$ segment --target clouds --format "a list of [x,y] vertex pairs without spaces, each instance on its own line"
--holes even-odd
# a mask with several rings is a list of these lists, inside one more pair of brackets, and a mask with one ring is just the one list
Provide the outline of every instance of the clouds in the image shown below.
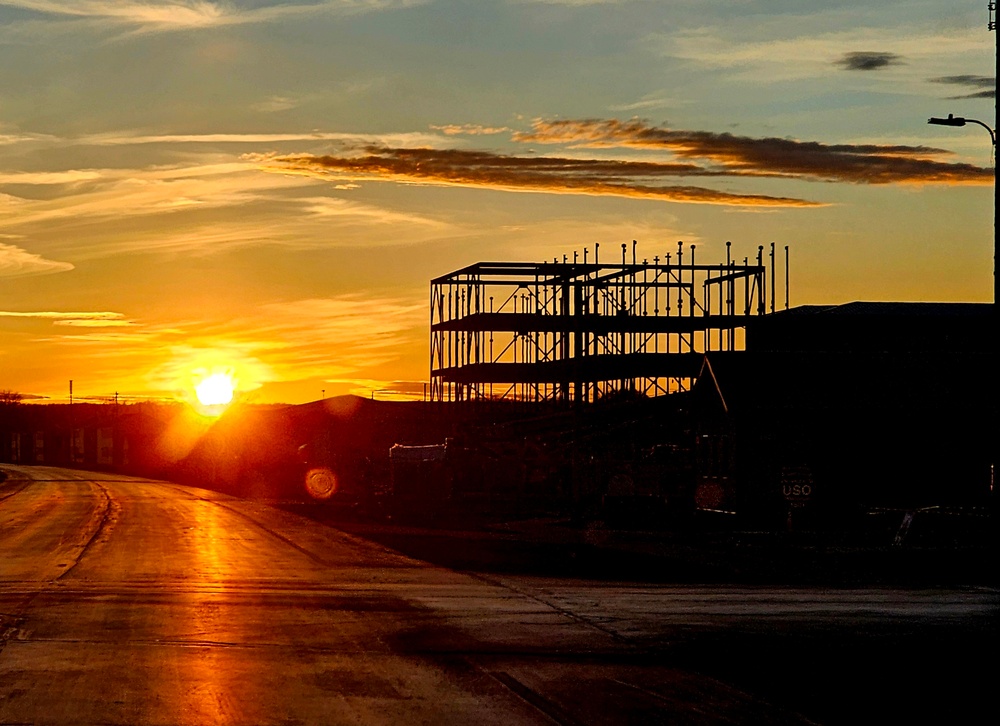
[[845,70],[856,71],[869,71],[878,70],[903,63],[901,56],[890,52],[858,51],[845,54],[834,63]]
[[922,27],[854,27],[848,30],[825,30],[819,27],[808,33],[797,23],[777,22],[772,19],[771,25],[763,25],[749,36],[745,26],[688,28],[669,33],[651,34],[647,42],[652,52],[663,57],[681,59],[692,64],[694,70],[725,70],[728,78],[751,79],[757,84],[776,84],[811,78],[825,78],[831,76],[831,66],[853,71],[909,70],[917,79],[927,77],[921,70],[931,68],[949,68],[969,63],[992,45],[990,37],[971,29],[941,30]]
[[66,312],[44,311],[17,312],[0,310],[0,318],[10,318],[47,320],[59,326],[97,328],[114,327],[127,327],[135,324],[120,313],[114,312]]
[[262,101],[256,103],[252,105],[253,110],[263,113],[278,113],[296,108],[301,105],[304,101],[303,99],[286,96],[273,96]]
[[415,5],[419,0],[311,0],[255,3],[234,1],[200,0],[1,0],[0,5],[34,12],[50,18],[79,19],[130,27],[142,32],[157,32],[206,29],[228,26],[269,22],[286,18],[305,17],[311,15],[356,13]]
[[357,374],[397,358],[414,337],[424,338],[427,312],[426,302],[351,293],[324,298],[316,298],[266,304],[261,307],[259,319],[269,321],[253,332],[263,339],[282,341],[273,354],[276,364],[297,368],[301,375],[323,376]]
[[0,185],[52,185],[73,184],[81,182],[98,180],[102,174],[93,170],[66,170],[64,171],[36,172],[8,172],[0,171]]
[[164,2],[131,2],[127,0],[112,2],[105,0],[79,0],[67,2],[54,2],[50,0],[9,0],[8,4],[49,15],[107,19],[135,25],[149,29],[198,28],[214,26],[225,22],[230,15],[222,4],[201,0],[184,0]]
[[506,154],[480,150],[407,148],[367,145],[336,155],[278,155],[259,159],[264,170],[311,175],[336,181],[361,180],[483,188],[508,191],[641,198],[674,202],[742,206],[804,207],[821,206],[821,202],[786,196],[730,192],[675,182],[688,177],[717,178],[726,177],[877,184],[991,184],[993,171],[967,164],[944,161],[950,152],[923,146],[864,144],[827,144],[783,138],[755,138],[724,133],[655,127],[641,120],[586,119],[582,120],[536,120],[531,131],[515,132],[512,139],[519,144],[561,145],[571,149],[626,149],[660,153],[662,158],[636,159]]
[[240,162],[159,167],[143,169],[95,169],[49,174],[0,175],[0,184],[25,183],[54,185],[71,184],[71,188],[42,199],[23,200],[7,215],[6,224],[9,229],[36,228],[61,223],[78,224],[85,219],[92,222],[164,214],[195,208],[227,207],[246,204],[273,190],[306,184],[306,180],[269,180],[255,173],[251,165]]
[[767,195],[730,193],[697,186],[661,183],[663,177],[714,176],[719,172],[689,164],[614,160],[513,156],[484,151],[424,149],[398,149],[368,146],[358,155],[289,155],[273,157],[262,162],[262,169],[325,177],[482,188],[508,191],[626,197],[677,202],[742,206],[809,207],[818,204],[806,200]]
[[[11,161],[25,163],[36,170],[0,168],[0,204],[5,230],[22,247],[45,256],[9,249],[0,256],[0,275],[24,275],[73,269],[71,262],[52,263],[45,258],[79,261],[136,253],[215,255],[249,247],[271,246],[297,250],[340,246],[415,243],[456,233],[454,227],[430,214],[398,211],[381,205],[341,198],[357,189],[357,184],[326,185],[309,175],[260,174],[257,155],[242,156],[247,149],[303,147],[324,149],[371,144],[389,144],[397,148],[455,145],[448,137],[427,131],[377,134],[322,132],[174,134],[147,134],[124,130],[73,137],[47,137],[43,143],[33,134],[10,135]],[[86,168],[75,163],[79,160],[96,159],[148,162],[143,166]]]
[[513,131],[508,127],[504,126],[494,127],[488,127],[476,124],[451,124],[447,125],[435,125],[431,127],[447,135],[493,135]]
[[[351,193],[358,185],[345,183],[333,190],[308,174],[277,175],[260,173],[257,164],[246,160],[226,163],[127,169],[106,169],[57,174],[0,175],[0,184],[16,182],[51,186],[44,198],[0,197],[0,209],[4,209],[6,228],[34,245],[43,245],[49,254],[64,255],[77,262],[127,254],[146,254],[207,256],[224,254],[242,248],[268,246],[293,250],[381,244],[412,244],[456,234],[454,226],[431,215],[400,211],[348,199],[325,196],[322,192]],[[70,262],[55,262],[11,245],[0,245],[0,276],[35,275],[74,269]]]
[[[889,52],[864,51],[847,53],[833,63],[845,70],[854,71],[875,71],[906,64],[902,56]],[[948,97],[954,99],[996,98],[996,77],[966,74],[959,74],[929,78],[929,82],[961,86],[971,90],[969,93]]]
[[996,98],[996,76],[979,76],[966,74],[931,78],[931,82],[962,86],[972,89],[971,93],[948,97],[952,99],[987,98]]
[[42,275],[68,271],[74,269],[74,265],[64,262],[49,260],[13,245],[0,242],[0,278],[5,278]]
[[[568,195],[604,196],[738,207],[816,207],[824,202],[794,194],[716,188],[726,178],[771,183],[784,180],[862,184],[992,184],[992,170],[948,161],[949,152],[929,147],[880,144],[835,144],[654,126],[642,120],[588,119],[534,120],[530,130],[512,131],[510,127],[475,124],[437,125],[440,134],[413,132],[375,135],[331,132],[149,135],[133,133],[100,134],[78,139],[76,143],[97,147],[131,146],[181,150],[189,160],[205,159],[204,163],[159,165],[141,169],[73,169],[45,172],[0,172],[0,184],[52,187],[43,199],[7,196],[8,228],[24,235],[58,224],[65,230],[100,221],[114,224],[126,217],[143,217],[160,230],[118,243],[111,234],[97,248],[76,237],[74,253],[87,256],[145,250],[173,251],[226,250],[240,245],[279,244],[300,248],[315,236],[309,221],[361,228],[374,225],[407,227],[409,240],[451,233],[447,224],[426,214],[406,213],[307,191],[321,179],[333,182],[328,191],[350,192],[366,181]],[[248,153],[233,159],[238,150],[266,144],[288,149],[303,142],[339,149],[336,153]],[[455,147],[468,139],[509,134],[512,153]],[[257,219],[250,223],[239,216],[222,223],[206,216],[211,210],[256,209]],[[538,146],[559,147],[554,153],[537,154]],[[259,174],[260,169],[283,174]]]
[[[8,144],[29,144],[44,140],[49,147],[103,147],[156,146],[163,150],[176,150],[192,147],[232,148],[238,146],[269,144],[275,146],[291,143],[343,143],[347,144],[382,143],[406,146],[423,146],[443,143],[439,136],[425,132],[413,132],[374,134],[311,131],[307,132],[255,133],[147,134],[120,130],[111,132],[84,135],[76,137],[63,137],[31,135],[10,136]],[[0,143],[4,143],[4,137],[0,136]]]
[[836,181],[857,184],[993,184],[993,170],[966,164],[937,161],[951,153],[944,150],[921,146],[862,144],[827,144],[783,138],[755,138],[715,132],[682,130],[651,126],[640,120],[626,121],[590,119],[574,120],[535,121],[533,131],[515,135],[519,141],[548,144],[566,144],[594,148],[620,147],[667,151],[684,160],[704,160],[699,169],[732,176],[771,175],[814,181]]

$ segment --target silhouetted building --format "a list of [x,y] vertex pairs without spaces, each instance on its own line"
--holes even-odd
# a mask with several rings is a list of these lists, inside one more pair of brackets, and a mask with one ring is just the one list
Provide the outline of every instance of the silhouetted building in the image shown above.
[[803,306],[754,319],[747,327],[746,350],[737,354],[709,354],[712,378],[701,381],[703,410],[716,413],[705,417],[707,431],[729,431],[735,451],[732,475],[738,483],[732,506],[741,510],[780,511],[783,504],[818,506],[829,512],[865,506],[907,507],[983,504],[990,498],[996,436],[996,356],[992,336],[993,305],[960,303],[880,303],[857,302],[836,306]]

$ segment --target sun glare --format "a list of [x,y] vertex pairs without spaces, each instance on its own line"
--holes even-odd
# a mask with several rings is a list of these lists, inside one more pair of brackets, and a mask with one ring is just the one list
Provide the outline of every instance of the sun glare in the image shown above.
[[203,406],[217,406],[229,404],[233,399],[235,386],[232,376],[226,373],[215,373],[203,379],[194,389],[198,400]]

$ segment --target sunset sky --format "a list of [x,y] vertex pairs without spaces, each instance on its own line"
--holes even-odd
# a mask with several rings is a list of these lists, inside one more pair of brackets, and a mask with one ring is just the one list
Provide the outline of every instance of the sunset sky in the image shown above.
[[995,125],[995,42],[984,0],[837,1],[639,0],[0,0],[0,387],[45,401],[66,401],[71,378],[76,400],[186,396],[205,374],[230,370],[245,401],[298,403],[348,392],[379,398],[420,390],[428,374],[428,291],[430,278],[482,260],[538,261],[638,239],[640,257],[663,255],[682,241],[699,246],[699,262],[722,261],[728,239],[737,257],[754,256],[758,245],[790,246],[792,305],[862,300],[991,301],[994,165],[984,129],[929,126],[926,118],[954,113]]

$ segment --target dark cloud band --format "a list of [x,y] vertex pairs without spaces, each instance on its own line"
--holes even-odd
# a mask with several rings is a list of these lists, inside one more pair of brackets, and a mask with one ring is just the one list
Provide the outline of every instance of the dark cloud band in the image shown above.
[[258,159],[265,169],[342,180],[370,180],[487,188],[499,190],[644,198],[678,202],[736,206],[807,207],[825,206],[819,202],[793,197],[738,193],[667,181],[688,178],[771,178],[863,184],[992,184],[993,170],[940,160],[950,152],[922,146],[866,144],[827,144],[783,138],[753,138],[715,132],[680,130],[651,126],[642,121],[590,120],[536,120],[531,131],[513,133],[513,141],[525,144],[558,144],[571,148],[611,149],[624,148],[658,152],[668,160],[643,160],[500,154],[481,150],[402,148],[373,144],[345,148],[343,153],[321,156],[307,154],[274,156]]
[[996,98],[996,77],[968,75],[955,75],[934,78],[930,79],[932,82],[946,84],[963,86],[973,91],[970,93],[948,98],[954,99],[981,98]]
[[725,192],[697,186],[661,184],[661,177],[720,176],[719,172],[688,164],[511,156],[478,151],[368,147],[359,155],[312,155],[280,156],[267,159],[263,167],[273,170],[374,180],[489,188],[504,190],[658,199],[677,202],[747,206],[805,207],[822,205],[818,203],[795,198]]
[[993,170],[962,163],[950,163],[937,159],[950,153],[941,149],[918,146],[864,144],[827,144],[783,138],[752,138],[723,133],[680,130],[650,126],[643,121],[591,120],[535,121],[533,131],[515,135],[518,142],[570,144],[587,147],[627,147],[669,151],[682,160],[702,160],[701,168],[735,176],[756,175],[780,176],[815,181],[837,181],[862,184],[993,183]]

